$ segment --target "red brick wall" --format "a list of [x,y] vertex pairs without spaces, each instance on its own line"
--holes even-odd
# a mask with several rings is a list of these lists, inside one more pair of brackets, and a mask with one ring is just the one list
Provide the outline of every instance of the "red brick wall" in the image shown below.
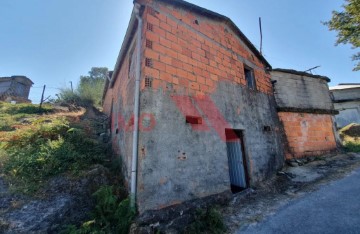
[[[165,90],[169,89],[173,92],[185,95],[199,95],[210,94],[214,92],[219,81],[227,81],[236,84],[246,85],[244,73],[244,65],[240,58],[248,61],[254,65],[254,73],[256,80],[257,90],[268,94],[272,94],[272,87],[270,81],[270,75],[265,72],[264,66],[260,60],[254,55],[225,23],[209,19],[202,16],[191,13],[182,9],[163,4],[159,5],[150,3],[146,8],[144,15],[144,32],[145,34],[144,45],[143,75],[152,78],[152,88],[157,89],[161,88]],[[152,67],[146,66],[145,59],[151,59]],[[142,88],[145,89],[145,81],[143,78],[142,83]]]
[[290,159],[294,157],[297,158],[308,156],[320,155],[328,152],[332,150],[336,149],[336,143],[333,130],[333,123],[331,115],[311,114],[298,113],[284,112],[279,112],[279,116],[284,126],[285,132],[288,142],[289,148],[285,158]]

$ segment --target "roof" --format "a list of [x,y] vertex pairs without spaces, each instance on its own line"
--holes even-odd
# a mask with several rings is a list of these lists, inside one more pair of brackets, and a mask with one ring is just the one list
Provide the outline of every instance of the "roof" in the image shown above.
[[298,71],[290,69],[285,69],[278,68],[271,70],[275,72],[280,72],[292,74],[296,75],[305,76],[313,78],[322,79],[328,82],[332,81],[329,79],[331,78],[329,78],[325,76],[317,75],[313,75],[313,74],[302,71]]
[[11,80],[15,79],[19,80],[17,79],[23,80],[29,83],[31,83],[31,85],[34,84],[28,77],[21,75],[14,75],[10,77],[0,77],[0,82],[8,81]]
[[[172,5],[180,7],[197,13],[210,18],[218,20],[223,21],[236,32],[236,33],[243,41],[255,55],[258,58],[271,70],[271,66],[269,63],[261,54],[245,35],[241,31],[234,23],[231,19],[218,13],[214,12],[198,6],[182,0],[153,0],[156,1],[161,2]],[[127,50],[132,39],[135,33],[135,29],[137,28],[137,20],[135,16],[134,9],[131,16],[131,17],[123,43],[112,75],[111,80],[109,87],[112,87],[114,83],[118,73],[121,65],[126,55]],[[134,0],[134,3],[138,3],[138,0]]]
[[353,89],[360,88],[360,83],[341,83],[336,86],[331,87],[328,89],[333,90],[338,90]]
[[3,82],[0,77],[0,95],[8,91],[11,85],[11,81],[10,80],[6,80],[5,82],[5,78]]

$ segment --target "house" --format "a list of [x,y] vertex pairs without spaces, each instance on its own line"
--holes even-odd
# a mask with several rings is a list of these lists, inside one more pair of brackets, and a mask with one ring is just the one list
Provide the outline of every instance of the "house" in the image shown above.
[[13,76],[9,77],[0,77],[0,101],[9,101],[7,102],[13,101],[23,103],[31,102],[28,98],[31,86],[33,85],[33,83],[30,79],[25,76]]
[[[122,158],[125,180],[131,193],[132,203],[136,202],[140,214],[153,210],[157,210],[191,200],[204,198],[214,195],[234,193],[259,184],[273,175],[284,165],[285,155],[287,138],[282,122],[286,121],[285,115],[297,115],[298,112],[284,110],[278,115],[278,107],[273,91],[271,76],[272,67],[262,55],[233,22],[227,17],[181,0],[135,0],[135,5],[125,37],[111,78],[106,82],[103,99],[104,112],[111,117],[111,136],[113,149]],[[327,111],[323,121],[331,121],[331,107],[326,104],[322,109]],[[302,115],[297,121],[310,120],[312,114],[318,116],[313,112]],[[313,77],[298,80],[311,83]],[[324,85],[324,79],[318,79],[319,86]],[[306,105],[295,107],[307,109]],[[280,108],[288,106],[280,104]],[[333,140],[329,135],[329,142]]]
[[274,90],[277,106],[278,114],[284,128],[287,140],[286,151],[286,159],[297,158],[308,156],[322,155],[328,153],[337,149],[336,130],[334,127],[334,115],[338,114],[333,105],[330,95],[328,84],[330,80],[328,77],[311,74],[304,72],[286,69],[273,69],[271,72],[271,78],[274,83]]
[[360,83],[345,83],[332,87],[330,87],[330,91],[332,95],[335,109],[339,111],[339,115],[336,116],[336,124],[339,129],[351,123],[356,123],[360,124]]

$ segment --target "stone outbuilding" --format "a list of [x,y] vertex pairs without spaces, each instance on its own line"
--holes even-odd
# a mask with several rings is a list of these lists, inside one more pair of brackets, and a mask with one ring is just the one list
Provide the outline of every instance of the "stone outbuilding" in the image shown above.
[[25,76],[13,76],[9,77],[0,77],[0,101],[5,101],[9,102],[14,101],[18,103],[28,103],[32,101],[28,99],[31,86],[33,85],[33,83],[30,79]]
[[360,124],[360,83],[345,83],[332,87],[330,87],[330,91],[333,99],[334,107],[340,113],[336,117],[336,122],[337,128],[341,128],[351,123],[356,123]]
[[285,132],[287,140],[285,144],[286,154],[287,159],[326,154],[337,149],[336,134],[334,126],[334,116],[338,113],[334,108],[330,95],[328,84],[330,80],[328,77],[310,74],[309,73],[286,69],[273,69],[271,73],[271,78],[274,84],[274,90],[277,106],[277,110]]

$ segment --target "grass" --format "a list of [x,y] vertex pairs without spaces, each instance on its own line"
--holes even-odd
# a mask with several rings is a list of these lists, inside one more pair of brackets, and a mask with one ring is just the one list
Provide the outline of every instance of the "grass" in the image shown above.
[[358,152],[359,154],[360,150],[360,142],[345,142],[344,145],[346,151],[351,152]]
[[74,128],[65,116],[53,114],[42,115],[45,113],[51,113],[52,109],[51,106],[46,106],[40,111],[37,105],[25,104],[18,104],[14,105],[5,103],[0,103],[0,109],[2,113],[0,120],[2,131],[0,135],[0,168],[12,185],[13,190],[31,194],[35,192],[51,177],[65,172],[69,172],[74,174],[95,164],[103,164],[108,157],[110,152],[107,147],[88,136],[81,127]]
[[0,102],[0,131],[13,131],[16,129],[16,125],[21,124],[21,120],[41,114],[47,113],[51,113],[54,109],[49,105],[44,105],[40,110],[39,105],[25,104],[13,104],[2,102]]
[[344,149],[349,152],[360,152],[360,125],[352,123],[340,129],[339,134],[343,142],[344,148]]
[[129,199],[123,199],[114,193],[116,190],[111,186],[103,186],[93,194],[96,200],[96,205],[93,211],[91,220],[85,222],[79,227],[72,225],[67,226],[61,233],[64,234],[80,234],[101,233],[108,234],[106,233],[122,234],[126,234],[128,233],[135,214],[129,207]]
[[[27,104],[18,104],[14,105],[0,102],[0,173],[5,174],[5,179],[9,181],[13,191],[31,195],[37,192],[52,177],[63,173],[76,175],[95,164],[102,164],[111,170],[114,166],[118,174],[120,165],[110,162],[111,154],[110,148],[94,139],[89,122],[83,121],[79,122],[76,113],[53,113],[52,106],[45,106],[41,111],[37,105]],[[126,200],[125,190],[118,187],[103,186],[94,193],[96,205],[91,215],[92,219],[83,223],[79,228],[73,225],[67,226],[63,233],[79,234],[86,233],[128,233],[132,220],[136,214],[130,210],[128,198]]]

